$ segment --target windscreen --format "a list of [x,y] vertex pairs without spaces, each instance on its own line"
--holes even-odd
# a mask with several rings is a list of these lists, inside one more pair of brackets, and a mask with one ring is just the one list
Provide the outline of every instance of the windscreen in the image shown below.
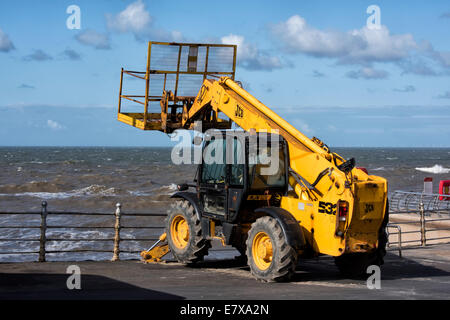
[[249,164],[250,186],[251,189],[264,189],[276,187],[282,188],[286,186],[286,170],[284,149],[282,144],[276,144],[274,145],[260,146],[257,153],[253,154],[249,153]]

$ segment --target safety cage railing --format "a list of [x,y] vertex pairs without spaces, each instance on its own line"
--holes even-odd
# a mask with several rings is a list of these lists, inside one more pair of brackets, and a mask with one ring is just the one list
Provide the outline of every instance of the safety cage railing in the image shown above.
[[[143,130],[159,130],[165,132],[171,132],[180,126],[183,109],[189,110],[205,79],[216,78],[227,76],[234,79],[235,75],[237,46],[224,44],[203,44],[156,42],[152,41],[148,43],[146,71],[121,70],[118,109],[118,120],[127,124]],[[145,94],[124,94],[125,88],[124,75],[129,76],[133,79],[145,81]],[[125,101],[132,103],[132,107],[125,105]],[[141,108],[136,111],[137,105]],[[127,84],[133,84],[130,80]]]

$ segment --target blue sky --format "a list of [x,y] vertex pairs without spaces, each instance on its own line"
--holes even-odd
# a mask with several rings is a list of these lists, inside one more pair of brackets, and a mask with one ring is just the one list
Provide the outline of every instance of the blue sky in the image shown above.
[[[272,108],[308,136],[317,136],[331,146],[450,147],[450,6],[448,1],[233,1],[222,2],[200,1],[168,1],[126,0],[80,1],[45,0],[41,1],[0,1],[0,145],[57,145],[160,146],[169,145],[169,138],[158,132],[142,132],[116,121],[116,111],[120,68],[145,69],[147,40],[230,43],[238,44],[238,62],[237,77],[253,95]],[[81,30],[70,30],[66,27],[67,9],[72,4],[81,8]],[[381,9],[381,27],[376,30],[368,29],[366,22],[370,15],[365,10],[374,3]]]

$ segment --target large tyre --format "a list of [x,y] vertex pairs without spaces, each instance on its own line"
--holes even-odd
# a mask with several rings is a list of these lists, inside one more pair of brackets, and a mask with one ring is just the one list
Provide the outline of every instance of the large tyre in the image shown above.
[[251,272],[256,279],[266,282],[279,282],[289,280],[295,272],[298,255],[296,251],[288,244],[281,228],[277,221],[273,217],[265,216],[256,220],[252,225],[248,233],[246,254]]
[[166,220],[166,224],[167,240],[172,254],[181,263],[191,264],[203,260],[203,257],[208,254],[208,250],[211,246],[209,240],[203,238],[200,220],[198,219],[193,206],[186,200],[178,200],[170,207]]
[[367,271],[367,267],[371,265],[375,265],[380,266],[384,264],[384,257],[386,254],[386,247],[388,240],[388,235],[386,230],[389,219],[389,204],[387,201],[385,216],[382,224],[379,230],[378,240],[378,244],[377,249],[372,252],[368,253],[355,253],[345,254],[341,256],[335,258],[335,263],[339,270],[344,276],[353,278],[357,277],[361,277],[365,276]]

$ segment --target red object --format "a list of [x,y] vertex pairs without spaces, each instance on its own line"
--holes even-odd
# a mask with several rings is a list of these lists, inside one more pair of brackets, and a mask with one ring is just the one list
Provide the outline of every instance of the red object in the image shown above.
[[348,203],[345,201],[339,201],[339,207],[338,216],[340,221],[345,221],[348,215]]
[[[439,186],[439,194],[442,195],[450,195],[450,180],[441,180]],[[450,199],[450,197],[441,196],[440,195],[439,200],[444,200],[449,201]]]
[[425,179],[424,177],[424,182],[432,182],[432,177],[426,177]]
[[368,174],[368,170],[366,168],[362,167],[358,167],[356,168],[366,173],[367,174]]

